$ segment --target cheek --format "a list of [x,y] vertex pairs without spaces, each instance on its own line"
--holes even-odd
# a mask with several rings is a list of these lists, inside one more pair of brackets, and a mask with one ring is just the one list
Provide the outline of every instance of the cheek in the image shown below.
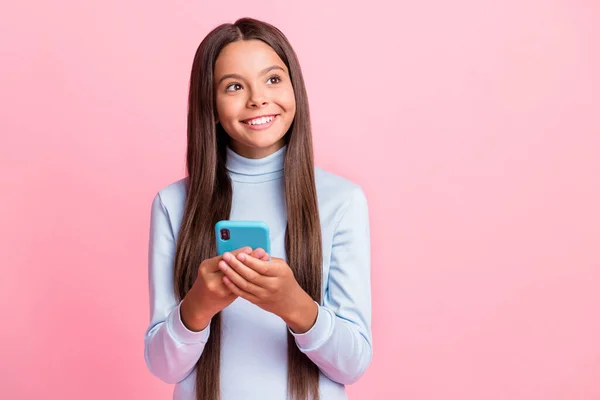
[[235,109],[236,111],[235,99],[222,97],[218,96],[216,100],[216,105],[217,115],[219,119],[222,123],[226,123],[233,118],[235,118]]
[[223,114],[224,108],[221,100],[217,97],[215,100],[215,105],[217,117],[219,120],[223,120],[225,116]]
[[295,113],[296,106],[294,93],[292,88],[290,88],[290,90],[286,92],[285,96],[283,99],[283,105],[287,111],[293,114]]

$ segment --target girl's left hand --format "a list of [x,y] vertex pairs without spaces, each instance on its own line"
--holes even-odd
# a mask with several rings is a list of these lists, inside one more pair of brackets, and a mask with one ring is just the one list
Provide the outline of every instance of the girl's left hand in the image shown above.
[[[317,307],[311,298],[297,282],[291,269],[284,259],[272,258],[270,262],[261,260],[246,254],[241,253],[236,257],[229,253],[225,253],[219,267],[224,274],[223,281],[233,293],[280,317],[294,330],[294,322],[300,322],[303,310],[314,310],[314,316],[310,316],[311,322],[316,319]],[[298,325],[297,329],[304,330]]]

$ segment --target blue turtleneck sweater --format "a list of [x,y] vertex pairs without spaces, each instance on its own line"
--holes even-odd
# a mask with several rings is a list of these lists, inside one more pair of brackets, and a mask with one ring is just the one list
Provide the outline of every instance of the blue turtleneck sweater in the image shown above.
[[[320,368],[320,400],[338,400],[347,399],[344,385],[354,383],[365,371],[372,357],[369,222],[366,198],[360,187],[350,181],[315,167],[315,176],[322,234],[323,262],[323,300],[319,307],[317,321],[307,333],[294,334],[296,346]],[[195,400],[195,364],[201,356],[210,333],[210,326],[199,332],[188,330],[181,321],[180,306],[173,294],[173,274],[176,244],[184,209],[186,194],[184,178],[165,187],[157,193],[152,204],[149,249],[150,322],[145,335],[145,360],[150,372],[165,382],[175,384],[173,399]],[[287,393],[287,327],[280,318],[239,297],[222,311],[222,328],[220,381],[222,400],[284,400]],[[285,204],[283,169],[286,147],[262,159],[247,159],[227,149],[227,169],[232,181],[233,193],[230,220],[263,220],[269,225],[271,233],[271,256],[286,259],[284,240],[287,216]]]

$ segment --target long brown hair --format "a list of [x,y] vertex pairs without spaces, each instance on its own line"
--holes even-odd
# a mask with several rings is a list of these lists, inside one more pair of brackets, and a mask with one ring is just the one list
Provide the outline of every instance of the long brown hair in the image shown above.
[[[178,238],[174,271],[175,295],[181,300],[193,285],[201,261],[216,256],[214,224],[220,220],[229,218],[232,204],[232,185],[226,170],[226,148],[230,139],[221,126],[216,124],[216,108],[214,102],[213,74],[215,62],[220,52],[227,44],[241,40],[261,40],[273,48],[289,70],[296,100],[296,115],[285,137],[287,147],[284,165],[284,171],[287,218],[285,245],[287,260],[300,286],[317,302],[321,303],[322,279],[322,256],[321,233],[314,174],[312,140],[308,102],[303,78],[297,56],[283,33],[271,24],[248,18],[241,18],[233,24],[223,24],[212,30],[200,44],[194,57],[190,81],[187,136],[187,196],[183,218]],[[219,312],[211,321],[209,339],[196,366],[196,400],[219,400],[220,396],[221,317]],[[288,331],[288,395],[292,400],[319,399],[319,369],[296,346],[293,336]]]

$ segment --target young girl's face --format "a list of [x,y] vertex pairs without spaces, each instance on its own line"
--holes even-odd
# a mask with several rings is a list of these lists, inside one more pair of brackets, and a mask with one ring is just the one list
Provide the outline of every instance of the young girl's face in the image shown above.
[[284,137],[294,119],[296,108],[295,98],[289,72],[284,63],[270,46],[259,40],[244,40],[231,43],[223,48],[216,61],[214,72],[214,81],[217,116],[217,120],[231,138],[231,147],[237,153],[248,158],[261,158],[273,153],[285,145]]

